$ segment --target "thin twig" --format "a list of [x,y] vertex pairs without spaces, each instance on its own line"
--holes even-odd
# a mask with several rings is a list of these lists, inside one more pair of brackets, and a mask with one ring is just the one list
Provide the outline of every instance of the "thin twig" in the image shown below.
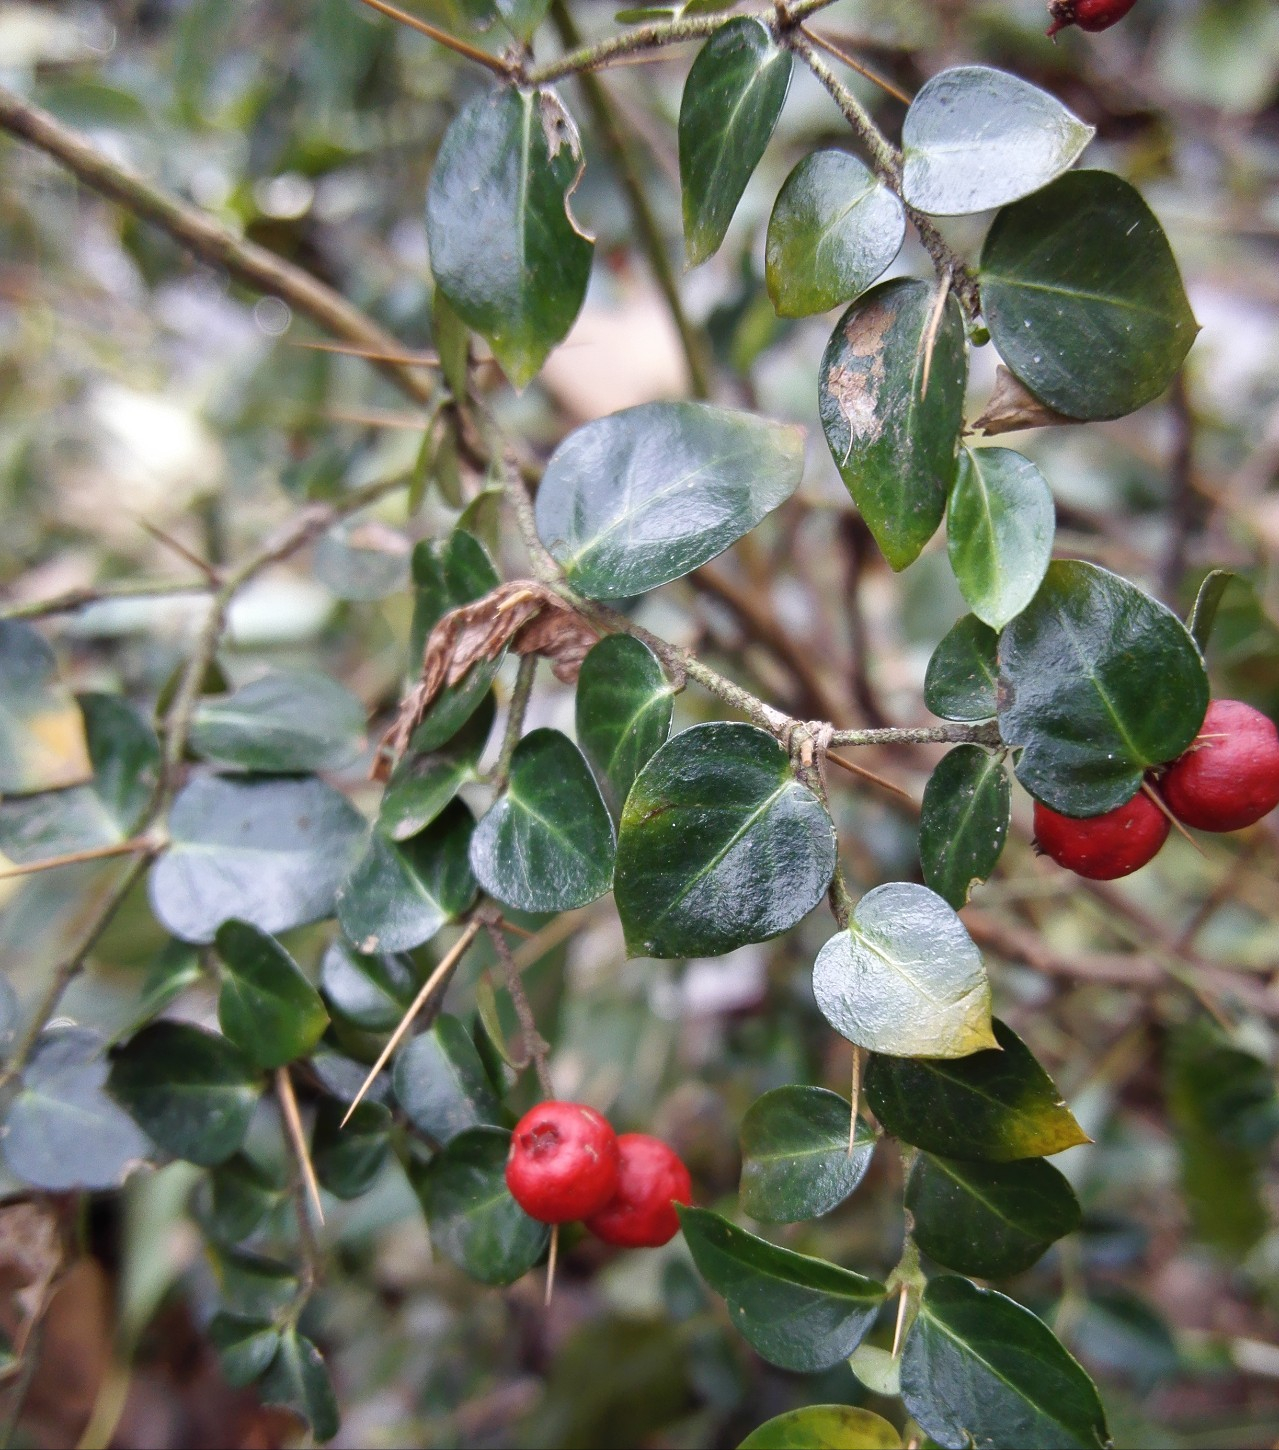
[[900,1351],[904,1330],[909,1293],[909,1285],[903,1281],[900,1287],[900,1295],[895,1324],[891,1356],[893,1360],[897,1358]]
[[560,1233],[560,1225],[556,1223],[551,1226],[544,1296],[544,1307],[548,1309],[552,1301],[557,1265]]
[[285,338],[285,345],[305,350],[360,358],[368,361],[394,363],[406,366],[436,369],[440,366],[440,360],[435,353],[415,353],[408,351],[379,351],[355,345],[309,340],[297,340]]
[[912,794],[902,787],[871,771],[832,752],[828,752],[826,759],[849,773],[866,780],[899,797],[914,807],[918,804]]
[[566,77],[594,71],[638,52],[709,37],[727,23],[730,17],[722,15],[684,17],[671,21],[636,27],[602,41],[577,48],[546,64],[530,68],[525,72],[524,83],[530,86],[540,86]]
[[361,0],[364,4],[384,15],[427,36],[441,45],[487,68],[505,79],[511,79],[516,73],[515,67],[501,58],[490,54],[382,0]]
[[911,105],[911,97],[852,56],[837,46],[828,38],[800,25],[801,33],[824,51],[868,80],[905,105]]
[[75,613],[95,605],[112,601],[146,600],[193,594],[207,594],[215,587],[207,578],[185,581],[132,581],[73,589],[49,598],[0,607],[0,619],[35,619],[66,613]]
[[848,1153],[852,1154],[856,1146],[856,1134],[859,1117],[864,1061],[864,1049],[854,1044],[851,1074],[851,1109]]
[[292,1153],[302,1178],[317,1221],[321,1226],[325,1222],[319,1184],[307,1143],[290,1074],[287,1065],[277,1069],[275,1076],[276,1090]]
[[499,792],[506,788],[513,756],[523,732],[524,723],[536,678],[538,658],[534,653],[520,657],[517,675],[509,703],[506,725],[499,756],[490,777],[494,790]]
[[153,853],[159,849],[158,843],[151,837],[139,837],[122,842],[66,853],[36,861],[18,864],[0,870],[0,880],[25,876],[62,867],[139,853]]
[[533,1061],[541,1090],[547,1098],[555,1096],[547,1059],[548,1045],[538,1030],[534,1014],[523,985],[520,970],[497,922],[486,916],[484,922],[491,944],[503,967],[508,991],[519,1021],[525,1049]]

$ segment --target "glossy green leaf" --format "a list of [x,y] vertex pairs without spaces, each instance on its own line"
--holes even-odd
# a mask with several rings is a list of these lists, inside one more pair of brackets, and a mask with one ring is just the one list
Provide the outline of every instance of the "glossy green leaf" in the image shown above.
[[393,1083],[395,1097],[414,1127],[437,1143],[446,1144],[461,1133],[476,1127],[501,1125],[501,1109],[475,1045],[461,1022],[448,1014],[440,1016],[430,1030],[414,1038],[399,1051],[394,1064]]
[[980,953],[953,909],[936,893],[916,883],[883,884],[860,898],[846,929],[828,940],[819,953],[812,974],[817,1004],[832,1027],[859,1047],[903,1057],[961,1058],[993,1045],[990,987]]
[[66,1026],[45,1029],[23,1071],[20,1089],[8,1108],[2,1142],[5,1161],[13,1175],[35,1188],[53,1192],[118,1188],[133,1170],[153,1156],[149,1138],[104,1090],[109,1071],[101,1035],[87,1028]]
[[242,1153],[236,1153],[209,1173],[197,1187],[192,1206],[195,1219],[207,1237],[227,1247],[233,1247],[253,1235],[288,1197],[288,1187],[253,1159]]
[[577,128],[553,89],[526,90],[503,86],[474,97],[451,122],[439,149],[428,192],[426,216],[431,265],[439,289],[464,322],[487,340],[503,370],[517,388],[523,388],[538,372],[551,350],[568,333],[585,297],[594,245],[573,219],[569,202],[584,167]]
[[945,299],[940,319],[936,318],[936,287],[908,278],[882,283],[853,303],[840,319],[825,349],[819,372],[819,407],[827,442],[846,487],[892,568],[898,571],[913,562],[941,522],[949,489],[954,479],[967,371],[966,346],[961,308],[951,295]]
[[882,1284],[825,1261],[780,1248],[737,1227],[715,1213],[697,1208],[678,1208],[686,1242],[699,1272],[709,1285],[726,1300],[733,1324],[764,1359],[782,1368],[809,1374],[825,1369],[848,1357],[870,1328],[887,1293]]
[[379,810],[378,829],[392,841],[401,842],[416,835],[432,823],[455,797],[462,786],[478,778],[478,763],[490,735],[495,713],[492,694],[487,693],[474,713],[449,741],[432,751],[407,755],[388,781]]
[[766,284],[778,316],[801,317],[823,312],[847,302],[874,283],[894,260],[905,237],[905,215],[899,199],[852,154],[837,149],[811,152],[791,172],[778,195],[769,221],[766,246]]
[[306,1055],[321,1037],[330,1020],[319,995],[290,956],[276,941],[247,922],[231,919],[219,927],[214,940],[225,970],[218,1005],[219,1022],[225,1037],[259,1068],[274,1069]]
[[210,1322],[205,1333],[216,1352],[223,1375],[231,1388],[240,1388],[248,1385],[265,1373],[275,1356],[280,1342],[279,1330],[269,1321],[220,1312]]
[[1000,732],[1005,743],[1020,750],[1015,774],[1030,793],[1061,813],[1076,816],[1097,815],[1127,802],[1140,787],[1146,768],[1177,758],[1195,738],[1208,704],[1208,680],[1199,651],[1187,629],[1171,611],[1128,581],[1093,564],[1068,559],[1054,562],[1033,601],[1004,631],[1000,639]]
[[1019,1304],[992,1290],[984,1290],[952,1275],[930,1281],[902,1352],[902,1397],[908,1409],[931,1439],[950,1450],[971,1446],[1000,1450],[1094,1450],[1110,1442],[1104,1412],[1092,1381],[1043,1323]]
[[277,933],[332,915],[338,887],[346,876],[366,824],[345,798],[318,778],[262,778],[245,780],[208,776],[196,778],[181,791],[169,814],[170,846],[152,868],[147,882],[152,909],[160,923],[175,936],[193,942],[210,942],[220,924],[232,917],[246,921],[266,932]]
[[224,1309],[237,1317],[256,1319],[277,1319],[297,1301],[300,1287],[296,1271],[290,1264],[259,1254],[242,1250],[213,1249],[209,1256],[220,1286]]
[[1187,621],[1187,627],[1202,653],[1206,652],[1221,601],[1230,583],[1242,577],[1232,571],[1221,569],[1214,569],[1205,576],[1197,592],[1193,607]]
[[934,215],[965,215],[997,208],[1039,190],[1072,166],[1096,132],[1050,95],[1013,74],[986,66],[959,66],[934,75],[914,97],[903,123],[903,194],[907,204]]
[[1001,1278],[1021,1273],[1038,1260],[1054,1241],[1080,1228],[1081,1211],[1069,1183],[1059,1171],[1041,1159],[991,1164],[920,1155],[916,1160],[907,1185],[905,1205],[914,1217],[914,1239],[925,1254],[948,1268],[984,1278]]
[[137,1034],[115,1055],[108,1086],[113,1097],[122,1104],[158,1147],[176,1157],[207,1166],[223,1163],[240,1147],[262,1088],[262,1078],[249,1062],[227,1039],[187,1023],[160,1021]]
[[856,1189],[868,1169],[877,1138],[867,1124],[858,1120],[855,1143],[850,1146],[851,1105],[844,1097],[820,1088],[788,1084],[765,1093],[748,1109],[741,1126],[742,1168],[740,1190],[741,1209],[760,1222],[795,1222],[819,1217],[836,1207]]
[[552,455],[536,498],[537,532],[574,587],[595,599],[626,598],[680,577],[721,554],[793,493],[803,475],[804,430],[741,412],[693,402],[647,403],[590,422],[571,433]]
[[319,1182],[328,1192],[343,1200],[359,1198],[371,1188],[388,1159],[393,1121],[390,1110],[380,1103],[364,1101],[357,1105],[349,1119],[343,1124],[346,1108],[330,1098],[321,1102],[317,1110],[311,1145],[312,1159]]
[[548,10],[549,0],[494,0],[496,10],[503,23],[518,40],[529,41]]
[[515,1282],[542,1257],[549,1239],[549,1227],[528,1217],[511,1196],[505,1184],[505,1167],[511,1134],[495,1127],[477,1127],[456,1136],[420,1173],[417,1183],[435,1246],[470,1276],[486,1284],[501,1286]]
[[53,653],[40,635],[25,622],[0,620],[0,794],[6,795],[52,790],[85,782],[93,775],[82,717],[70,692],[59,682]]
[[973,744],[961,744],[950,751],[936,766],[925,788],[920,824],[919,853],[926,885],[957,911],[965,905],[973,885],[989,878],[1005,846],[1011,818],[1011,788],[1002,759]]
[[[415,677],[421,671],[423,648],[431,630],[445,613],[482,597],[497,587],[501,579],[488,553],[477,539],[459,527],[445,540],[422,540],[415,548],[412,561],[415,601],[411,632],[410,670]],[[410,753],[431,753],[451,741],[489,698],[489,689],[501,663],[501,656],[492,661],[476,663],[456,685],[445,686],[412,736]]]
[[359,700],[337,681],[316,673],[275,671],[229,694],[206,697],[199,702],[192,724],[191,743],[194,752],[215,763],[266,773],[307,773],[342,768],[356,757],[364,744],[365,710]]
[[886,1420],[870,1411],[845,1405],[814,1405],[786,1412],[764,1423],[742,1441],[739,1450],[900,1450],[902,1442],[895,1428]]
[[605,637],[589,651],[580,669],[576,694],[576,732],[580,746],[595,769],[614,812],[620,809],[638,772],[668,738],[672,716],[674,689],[653,653],[639,640],[622,633]]
[[1112,172],[1080,171],[1062,176],[1048,187],[1001,210],[988,233],[981,258],[981,291],[984,315],[994,343],[1011,370],[1041,400],[1062,414],[1081,419],[1116,418],[1162,394],[1182,363],[1198,331],[1171,248],[1161,226],[1137,190]]
[[562,911],[589,904],[610,889],[615,848],[612,822],[586,760],[570,739],[556,730],[538,729],[521,738],[513,755],[508,788],[476,826],[470,845],[470,865],[481,887],[499,901],[517,910]]
[[631,956],[670,957],[715,955],[780,934],[796,924],[823,898],[835,865],[835,831],[828,812],[814,793],[795,779],[785,752],[769,734],[751,725],[719,722],[695,726],[674,736],[652,758],[633,784],[621,817],[615,885],[616,902]]
[[996,1018],[993,1032],[999,1047],[954,1060],[930,1060],[875,1056],[864,1081],[868,1102],[885,1130],[906,1142],[937,1155],[996,1163],[1048,1156],[1090,1141],[1066,1106],[1050,1078],[1018,1036]]
[[292,1326],[281,1331],[275,1356],[259,1383],[258,1392],[264,1404],[285,1406],[300,1414],[309,1426],[316,1440],[322,1442],[332,1439],[337,1434],[340,1424],[339,1409],[323,1358],[314,1344]]
[[1051,558],[1055,524],[1054,502],[1048,484],[1034,464],[1013,450],[996,447],[961,450],[958,470],[947,508],[948,555],[962,594],[976,616],[998,631],[1026,607],[1040,586]]
[[997,633],[973,614],[962,616],[939,643],[928,664],[924,688],[925,703],[934,714],[944,719],[966,722],[977,722],[995,718],[998,704]]
[[792,59],[790,52],[778,46],[766,28],[754,18],[742,17],[727,22],[702,48],[689,71],[681,103],[678,132],[685,243],[688,266],[696,266],[717,252],[738,204],[780,117],[790,82]]
[[404,955],[366,955],[358,953],[340,938],[335,938],[327,950],[321,964],[319,987],[333,1015],[366,1032],[390,1032],[398,1023],[421,985],[418,969],[411,957]]
[[467,856],[476,823],[467,806],[455,799],[424,832],[398,843],[388,839],[377,826],[370,834],[366,849],[337,893],[338,918],[344,932],[363,954],[399,952],[418,946],[467,909],[475,897],[476,885]]

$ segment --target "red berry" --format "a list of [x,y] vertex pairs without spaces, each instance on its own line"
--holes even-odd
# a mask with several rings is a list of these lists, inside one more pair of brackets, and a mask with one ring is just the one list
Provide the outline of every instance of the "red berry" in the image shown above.
[[617,1139],[620,1157],[617,1193],[607,1205],[585,1220],[587,1229],[606,1243],[624,1247],[656,1247],[665,1244],[678,1232],[679,1222],[674,1203],[691,1203],[692,1187],[689,1172],[677,1154],[666,1143],[643,1133],[623,1134]]
[[1189,749],[1168,767],[1162,781],[1162,792],[1170,809],[1183,823],[1206,831],[1228,832],[1253,824],[1279,805],[1279,732],[1268,716],[1237,700],[1215,700],[1210,703],[1198,736]]
[[618,1140],[610,1124],[594,1109],[581,1104],[550,1100],[541,1103],[521,1118],[514,1129],[504,1177],[512,1196],[531,1217],[545,1223],[561,1223],[586,1218],[607,1204],[618,1187]]
[[1035,840],[1045,855],[1079,875],[1096,880],[1112,880],[1131,874],[1152,860],[1166,840],[1171,825],[1166,816],[1144,791],[1140,791],[1127,803],[1101,815],[1080,819],[1064,816],[1036,801],[1034,809]]
[[1051,0],[1049,7],[1051,23],[1046,35],[1052,37],[1060,30],[1073,24],[1086,31],[1095,32],[1105,30],[1123,18],[1133,7],[1137,0]]

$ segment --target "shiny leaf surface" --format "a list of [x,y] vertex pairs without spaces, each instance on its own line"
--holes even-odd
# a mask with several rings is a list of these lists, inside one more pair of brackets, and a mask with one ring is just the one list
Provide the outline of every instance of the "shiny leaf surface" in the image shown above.
[[973,884],[987,880],[1003,852],[1011,820],[1011,788],[1002,759],[977,746],[963,743],[949,752],[936,766],[925,788],[920,824],[919,849],[925,884],[957,911],[966,904]]
[[748,1109],[741,1126],[742,1168],[740,1194],[742,1210],[760,1222],[795,1222],[815,1218],[832,1210],[856,1189],[868,1169],[877,1139],[871,1129],[859,1119],[854,1147],[849,1142],[851,1106],[847,1100],[822,1088],[788,1085],[767,1092]]

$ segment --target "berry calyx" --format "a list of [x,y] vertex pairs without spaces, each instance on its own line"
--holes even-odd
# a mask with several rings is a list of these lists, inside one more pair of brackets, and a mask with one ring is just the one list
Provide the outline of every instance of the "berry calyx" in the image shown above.
[[1129,875],[1148,863],[1159,851],[1171,830],[1168,818],[1142,789],[1129,802],[1101,815],[1079,819],[1064,816],[1036,801],[1034,809],[1035,840],[1041,851],[1056,862],[1091,880],[1113,880]]
[[596,1110],[584,1105],[548,1099],[526,1113],[514,1127],[505,1173],[507,1186],[513,1197],[529,1216],[544,1223],[558,1224],[588,1217],[609,1202],[617,1189],[619,1164],[618,1140],[610,1124]]
[[1051,24],[1046,33],[1051,38],[1062,29],[1074,24],[1084,31],[1095,32],[1105,30],[1124,17],[1133,7],[1137,0],[1052,0],[1049,6]]
[[1168,767],[1161,784],[1164,801],[1181,822],[1205,831],[1228,832],[1253,824],[1279,805],[1279,730],[1265,714],[1238,700],[1217,700],[1210,702],[1200,732],[1188,750]]
[[617,1193],[605,1207],[586,1219],[586,1229],[608,1244],[624,1247],[658,1247],[668,1242],[680,1229],[675,1203],[691,1203],[693,1185],[687,1168],[672,1147],[648,1134],[622,1134],[617,1140],[620,1158]]

